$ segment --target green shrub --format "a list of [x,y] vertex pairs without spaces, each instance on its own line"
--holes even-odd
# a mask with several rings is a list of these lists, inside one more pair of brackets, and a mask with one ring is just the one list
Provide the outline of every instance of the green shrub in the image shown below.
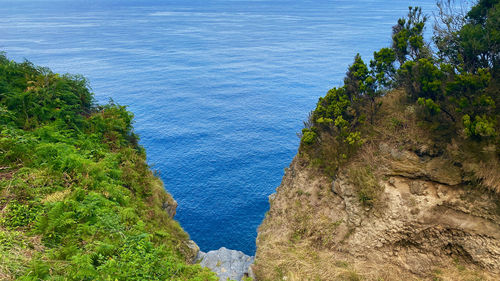
[[368,166],[354,167],[349,170],[349,179],[354,186],[357,192],[359,200],[364,204],[370,206],[374,204],[378,198],[383,188],[379,185],[378,180],[374,174],[372,168]]
[[463,123],[465,128],[464,131],[467,136],[472,137],[474,136],[479,137],[491,137],[496,135],[495,124],[495,120],[492,118],[485,115],[481,116],[475,116],[475,120],[471,120],[470,115],[463,115]]
[[0,221],[2,225],[10,229],[14,228],[27,226],[33,223],[38,217],[42,212],[40,204],[37,202],[21,203],[14,200],[9,202],[8,202],[5,213],[0,217]]
[[[0,255],[2,278],[22,280],[218,280],[213,273],[196,265],[189,265],[185,260],[188,236],[182,229],[162,208],[162,204],[171,199],[147,165],[144,150],[140,147],[132,126],[133,116],[126,108],[112,102],[102,106],[93,104],[93,98],[84,78],[78,76],[54,74],[47,69],[33,66],[30,62],[13,63],[0,54],[0,161],[1,169],[0,188],[3,198],[0,203],[4,212],[0,213]],[[13,233],[10,229],[19,230],[24,240],[32,239],[41,244],[22,250],[20,245],[3,242]]]
[[302,131],[302,135],[301,142],[306,145],[310,145],[314,143],[316,141],[317,135],[314,131],[310,130],[311,129],[304,128]]

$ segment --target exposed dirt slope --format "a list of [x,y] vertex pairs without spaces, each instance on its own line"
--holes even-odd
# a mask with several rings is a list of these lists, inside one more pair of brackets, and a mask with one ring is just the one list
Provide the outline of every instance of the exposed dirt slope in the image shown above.
[[[498,186],[498,159],[485,163],[480,156],[474,160],[464,150],[463,143],[458,143],[454,140],[436,145],[431,137],[419,131],[413,115],[403,116],[404,109],[396,110],[398,97],[387,97],[381,120],[373,126],[385,131],[372,133],[373,137],[332,177],[318,170],[307,157],[299,153],[286,171],[281,184],[270,198],[271,207],[259,229],[254,270],[259,280],[500,280],[500,196],[495,190]],[[384,130],[384,122],[398,115],[402,127]],[[363,200],[365,194],[372,196],[371,200]]]

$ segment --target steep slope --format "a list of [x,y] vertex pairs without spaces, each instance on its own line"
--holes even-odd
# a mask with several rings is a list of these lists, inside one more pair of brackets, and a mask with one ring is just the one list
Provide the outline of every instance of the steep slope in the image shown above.
[[[391,118],[382,118],[371,138],[332,178],[313,165],[305,154],[297,155],[285,173],[282,182],[270,199],[271,207],[259,229],[256,259],[254,270],[259,280],[454,280],[497,280],[500,275],[500,194],[500,166],[493,146],[479,153],[463,151],[471,148],[454,142],[436,145],[424,130],[419,129],[412,109],[401,112],[395,111],[393,101],[401,98],[401,92],[394,92],[384,98],[384,105],[381,111],[401,118],[397,126],[390,122]],[[469,177],[479,170],[488,175],[484,180],[493,183],[490,188],[472,183]],[[368,193],[372,198],[370,203],[362,200]]]
[[342,87],[332,89],[318,101],[317,106],[305,123],[298,154],[286,171],[281,184],[270,198],[270,209],[259,229],[254,270],[258,280],[500,280],[500,49],[500,1],[479,0],[466,14],[453,12],[451,1],[441,1],[439,19],[433,38],[436,52],[424,40],[423,34],[427,18],[419,7],[410,7],[407,17],[399,19],[393,28],[392,47],[376,51],[368,66],[358,54],[348,70]]
[[16,63],[0,54],[0,280],[218,280],[213,273],[196,265],[190,265],[198,251],[188,236],[173,218],[177,204],[164,189],[163,184],[148,167],[144,150],[138,144],[138,138],[132,131],[132,114],[117,104],[95,105],[84,77],[56,74],[45,68],[37,67],[28,62]]

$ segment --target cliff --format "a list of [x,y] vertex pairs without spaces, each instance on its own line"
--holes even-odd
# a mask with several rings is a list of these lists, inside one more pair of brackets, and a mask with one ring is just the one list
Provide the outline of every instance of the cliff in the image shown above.
[[112,103],[97,106],[84,78],[79,76],[54,74],[48,69],[35,66],[28,62],[16,63],[0,54],[0,280],[218,280],[215,274],[192,263],[197,253],[197,247],[173,218],[177,204],[147,165],[145,151],[138,143],[138,138],[133,132],[132,115],[125,107]]
[[[389,125],[381,136],[363,145],[357,153],[332,177],[314,167],[305,155],[297,155],[286,171],[281,184],[270,198],[271,207],[258,231],[256,260],[254,270],[259,280],[498,280],[500,273],[500,166],[495,157],[493,147],[472,157],[473,153],[463,151],[466,147],[453,142],[437,146],[411,123],[414,117],[410,113],[403,121],[404,125],[396,128]],[[490,188],[469,182],[473,168],[489,176],[483,180],[493,183]],[[369,204],[364,203],[360,198],[370,188],[375,199]],[[387,105],[382,110],[394,110]],[[386,102],[398,92],[385,98]]]
[[258,280],[500,280],[500,72],[499,1],[477,1],[467,13],[454,11],[450,1],[440,1],[433,40],[434,49],[424,39],[424,29],[427,18],[419,7],[410,7],[407,17],[400,18],[393,28],[392,46],[376,51],[367,65],[358,53],[349,67],[341,87],[331,89],[319,101],[304,125],[299,152],[286,171],[281,184],[270,198],[270,209],[258,231],[256,256],[253,270]]

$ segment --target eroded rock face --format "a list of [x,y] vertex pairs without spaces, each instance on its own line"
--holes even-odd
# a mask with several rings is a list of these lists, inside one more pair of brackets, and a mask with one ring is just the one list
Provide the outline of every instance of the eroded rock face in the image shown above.
[[186,256],[187,260],[193,262],[191,263],[195,263],[198,259],[200,251],[200,249],[198,245],[192,240],[188,240],[186,244],[189,251],[186,254]]
[[165,212],[172,218],[174,217],[176,213],[176,209],[178,205],[176,201],[172,198],[170,197],[168,201],[163,202],[162,207]]
[[[450,257],[458,258],[495,272],[500,272],[500,226],[497,221],[492,220],[493,214],[477,212],[482,208],[489,208],[493,211],[494,205],[488,206],[487,201],[470,203],[465,199],[468,193],[466,189],[461,189],[430,181],[410,179],[399,176],[394,176],[383,182],[385,188],[381,198],[385,206],[376,213],[366,212],[353,194],[341,193],[344,197],[347,227],[356,227],[343,247],[349,248],[349,253],[355,256],[363,256],[368,252],[377,252],[376,258],[381,262],[396,257],[400,258],[399,264],[414,273],[424,275],[432,270],[432,266],[437,263],[444,262]],[[336,184],[340,190],[352,188],[345,178],[341,177]],[[415,267],[417,260],[419,265]]]
[[460,167],[439,156],[422,158],[409,151],[400,151],[387,145],[381,145],[376,153],[378,166],[380,193],[374,204],[362,204],[358,193],[359,187],[351,180],[348,167],[340,170],[334,180],[319,173],[298,158],[294,159],[275,195],[270,198],[271,208],[258,232],[255,272],[262,279],[285,279],[300,280],[306,278],[324,280],[347,280],[341,274],[359,274],[370,280],[381,278],[385,280],[431,280],[435,278],[442,280],[500,280],[500,195],[473,187],[463,182]]
[[215,272],[220,279],[220,281],[233,280],[239,281],[246,277],[254,277],[250,267],[254,260],[254,257],[248,256],[241,251],[231,250],[223,247],[218,250],[206,252],[208,253],[199,252],[198,257],[201,266],[206,267]]

